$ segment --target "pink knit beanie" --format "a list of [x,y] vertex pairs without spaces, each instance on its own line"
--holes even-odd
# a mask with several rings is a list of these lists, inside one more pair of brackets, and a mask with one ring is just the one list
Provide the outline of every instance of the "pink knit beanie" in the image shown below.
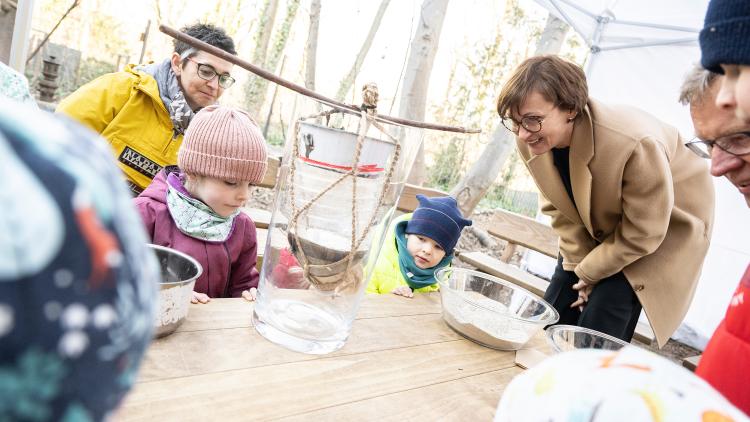
[[265,139],[256,123],[245,111],[229,106],[212,105],[203,109],[193,117],[185,134],[183,142],[179,150],[177,159],[179,168],[185,173],[216,178],[225,180],[246,181],[257,184],[263,179],[267,166],[267,155]]

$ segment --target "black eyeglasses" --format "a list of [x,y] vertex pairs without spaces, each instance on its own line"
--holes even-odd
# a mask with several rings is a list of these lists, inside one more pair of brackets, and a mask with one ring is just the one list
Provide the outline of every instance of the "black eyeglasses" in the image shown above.
[[503,117],[502,122],[506,129],[517,135],[518,135],[521,126],[526,130],[531,133],[536,133],[541,131],[544,118],[533,116],[526,116],[528,117],[523,117],[520,123],[516,121],[510,117]]
[[235,79],[231,77],[230,73],[219,74],[214,67],[208,64],[200,63],[188,57],[186,59],[196,64],[197,66],[197,73],[200,78],[207,81],[212,81],[218,74],[218,83],[220,87],[226,89],[231,87],[235,83]]
[[742,156],[750,154],[750,132],[738,132],[736,133],[720,137],[714,140],[703,140],[697,137],[685,144],[689,149],[697,155],[702,158],[710,159],[713,147],[716,146],[728,153],[737,156]]

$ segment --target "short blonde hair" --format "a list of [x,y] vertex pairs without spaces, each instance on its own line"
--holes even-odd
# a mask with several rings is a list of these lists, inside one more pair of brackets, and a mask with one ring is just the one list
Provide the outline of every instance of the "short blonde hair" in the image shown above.
[[518,66],[500,92],[497,102],[497,111],[501,118],[510,117],[514,111],[516,112],[527,97],[535,91],[542,95],[546,100],[551,102],[557,107],[564,110],[573,110],[578,117],[584,109],[588,100],[588,88],[585,74],[580,66],[554,55],[546,55],[528,58]]

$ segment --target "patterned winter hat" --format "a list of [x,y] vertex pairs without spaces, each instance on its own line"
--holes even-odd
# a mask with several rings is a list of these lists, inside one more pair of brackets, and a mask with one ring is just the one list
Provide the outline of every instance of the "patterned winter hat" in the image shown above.
[[437,242],[444,250],[449,255],[453,253],[454,248],[460,237],[463,228],[472,225],[472,221],[464,219],[458,207],[455,199],[450,196],[429,198],[423,195],[416,195],[419,205],[414,212],[411,219],[407,224],[406,231],[407,234],[417,234],[426,236]]
[[711,0],[708,7],[703,28],[699,36],[702,55],[701,62],[704,68],[713,72],[723,74],[720,64],[731,64],[750,65],[750,0]]
[[212,105],[201,110],[192,120],[185,134],[183,142],[178,153],[178,165],[183,172],[190,174],[213,177],[220,179],[238,181],[247,181],[256,184],[262,181],[267,167],[267,153],[265,140],[259,128],[252,118],[245,111],[229,106]]

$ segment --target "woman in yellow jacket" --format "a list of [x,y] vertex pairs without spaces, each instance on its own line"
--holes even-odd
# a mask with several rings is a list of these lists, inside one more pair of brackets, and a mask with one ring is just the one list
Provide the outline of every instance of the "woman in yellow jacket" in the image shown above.
[[[174,54],[163,62],[144,66],[129,65],[122,71],[104,75],[78,89],[60,103],[56,111],[63,113],[86,125],[108,140],[114,150],[119,166],[126,175],[131,190],[137,194],[147,187],[153,178],[164,166],[176,164],[177,152],[182,141],[183,134],[194,114],[204,107],[216,103],[223,91],[235,82],[229,73],[233,67],[231,63],[205,52],[196,50],[183,42],[176,41]],[[183,33],[206,42],[231,54],[236,54],[233,40],[222,29],[206,24],[196,24],[180,29]]]
[[463,228],[471,225],[472,221],[463,218],[457,206],[455,199],[451,197],[428,198],[422,195],[417,195],[419,205],[413,214],[406,214],[396,219],[390,226],[367,288],[367,293],[392,293],[413,298],[413,292],[426,292],[439,290],[433,273],[437,270],[451,264],[454,249]]

